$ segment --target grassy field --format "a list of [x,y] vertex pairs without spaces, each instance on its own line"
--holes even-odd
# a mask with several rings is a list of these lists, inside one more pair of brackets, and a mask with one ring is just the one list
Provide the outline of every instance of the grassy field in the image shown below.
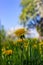
[[9,39],[8,39],[4,41],[1,42],[0,47],[0,65],[37,65],[35,64],[39,65],[43,65],[43,41],[38,41],[40,40],[33,38],[35,39],[22,39],[24,40],[20,39],[15,40]]

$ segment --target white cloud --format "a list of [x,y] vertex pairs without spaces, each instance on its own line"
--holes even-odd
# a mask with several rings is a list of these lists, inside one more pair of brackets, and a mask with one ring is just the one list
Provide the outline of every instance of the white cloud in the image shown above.
[[31,38],[39,38],[39,34],[36,29],[36,28],[32,29],[29,29],[29,31],[27,35],[26,36],[26,37]]

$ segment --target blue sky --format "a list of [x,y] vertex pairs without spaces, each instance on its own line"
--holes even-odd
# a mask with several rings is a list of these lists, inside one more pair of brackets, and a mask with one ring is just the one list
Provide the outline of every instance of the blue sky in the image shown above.
[[[19,24],[19,16],[21,12],[21,8],[20,3],[21,0],[0,0],[0,16],[1,24],[4,25],[5,30],[9,30],[9,29],[17,27],[17,29],[20,25]],[[36,32],[35,34],[37,34]]]
[[5,29],[7,30],[11,28],[17,26],[15,25],[19,25],[19,16],[21,12],[20,1],[21,0],[0,0],[0,16],[1,24],[4,25]]

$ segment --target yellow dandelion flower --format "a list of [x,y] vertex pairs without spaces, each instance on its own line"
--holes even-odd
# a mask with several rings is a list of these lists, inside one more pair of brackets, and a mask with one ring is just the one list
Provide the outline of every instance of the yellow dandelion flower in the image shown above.
[[5,48],[2,48],[2,52],[5,51]]
[[24,46],[26,48],[29,46]]
[[12,50],[6,50],[2,53],[5,54],[9,55],[12,54]]
[[39,45],[43,45],[43,42],[40,42]]
[[38,46],[35,44],[32,46],[35,48]]
[[1,53],[4,54],[5,54],[5,50]]
[[18,39],[17,42],[22,42],[22,39]]
[[40,48],[40,53],[41,55],[42,51]]
[[27,52],[28,44],[29,43],[24,43],[24,47],[26,50]]
[[20,29],[19,29],[14,32],[16,36],[20,36],[24,34],[25,34],[25,30],[26,29],[22,28]]
[[14,40],[13,45],[16,45],[16,41],[15,42]]
[[24,47],[27,48],[28,47],[28,43],[24,43]]

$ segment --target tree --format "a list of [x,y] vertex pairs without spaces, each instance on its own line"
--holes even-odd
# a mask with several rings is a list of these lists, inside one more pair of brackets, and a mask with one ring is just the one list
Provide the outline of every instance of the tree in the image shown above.
[[[20,23],[23,24],[24,28],[26,26],[26,24],[31,18],[34,19],[37,16],[38,13],[41,16],[41,18],[43,18],[43,1],[42,0],[21,0],[22,11],[20,15]],[[37,25],[36,25],[36,27],[40,35],[40,33],[43,34],[42,26],[41,25],[43,25],[43,23],[42,24],[41,23]],[[41,22],[41,21],[40,22]],[[39,25],[40,25],[40,26]],[[40,27],[41,26],[41,27]],[[41,31],[40,30],[41,30]]]
[[20,16],[20,20],[21,22],[24,26],[25,28],[26,21],[31,18],[33,18],[36,14],[36,8],[35,10],[36,6],[36,0],[21,0],[22,12]]
[[37,4],[37,7],[41,17],[41,19],[40,23],[38,27],[39,27],[40,35],[43,36],[43,0],[39,0]]
[[41,18],[40,27],[40,35],[43,36],[43,18]]

